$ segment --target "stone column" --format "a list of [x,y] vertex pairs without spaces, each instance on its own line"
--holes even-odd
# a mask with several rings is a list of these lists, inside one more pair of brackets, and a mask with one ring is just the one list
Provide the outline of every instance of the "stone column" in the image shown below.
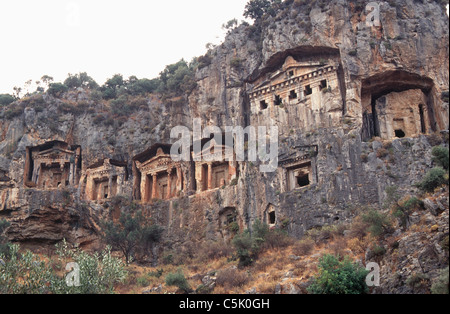
[[108,198],[112,198],[113,197],[112,193],[113,189],[112,191],[113,186],[112,188],[113,184],[112,175],[109,174],[108,181]]
[[172,170],[171,168],[167,170],[168,176],[167,190],[166,199],[170,199],[171,197],[171,176]]
[[211,190],[212,188],[212,163],[210,162],[206,165],[208,165],[207,182],[207,190]]
[[41,171],[43,163],[39,162],[41,163],[35,163],[35,165],[37,164],[38,166],[34,168],[32,178],[32,182],[36,184],[37,186],[39,183],[39,179],[41,175]]
[[177,178],[176,185],[176,191],[177,193],[183,191],[183,184],[181,168],[178,164],[176,167],[176,174]]
[[141,177],[140,190],[141,197],[141,201],[145,203],[146,202],[148,202],[149,194],[148,196],[147,189],[147,183],[148,185],[147,175],[146,173],[142,173]]
[[158,197],[157,188],[157,174],[155,173],[156,174],[152,174],[152,194],[151,199],[156,199]]

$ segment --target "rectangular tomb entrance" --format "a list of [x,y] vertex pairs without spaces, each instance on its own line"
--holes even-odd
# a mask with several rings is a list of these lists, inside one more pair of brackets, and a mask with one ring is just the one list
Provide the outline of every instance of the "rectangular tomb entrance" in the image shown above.
[[26,148],[26,160],[24,172],[24,185],[30,187],[36,187],[40,189],[46,189],[59,188],[69,186],[77,186],[80,178],[81,166],[81,147],[76,145],[70,145],[61,141],[52,141],[38,146]]
[[170,154],[171,145],[165,144],[155,144],[149,149],[133,158],[133,170],[135,174],[134,191],[135,198],[140,200],[145,203],[149,202],[156,199],[167,200],[178,196],[183,191],[184,181],[180,163],[172,161]]
[[86,172],[86,184],[85,195],[86,199],[92,201],[108,199],[112,198],[117,195],[122,194],[124,188],[124,184],[128,179],[128,171],[126,162],[109,159],[103,159],[90,166]]

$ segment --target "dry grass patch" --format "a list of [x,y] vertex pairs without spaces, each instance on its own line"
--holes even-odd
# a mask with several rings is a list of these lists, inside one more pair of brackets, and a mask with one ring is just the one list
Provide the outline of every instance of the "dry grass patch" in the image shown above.
[[222,270],[217,274],[216,285],[219,286],[229,289],[240,287],[242,287],[248,283],[250,279],[249,275],[245,271],[241,271],[235,268],[230,268]]

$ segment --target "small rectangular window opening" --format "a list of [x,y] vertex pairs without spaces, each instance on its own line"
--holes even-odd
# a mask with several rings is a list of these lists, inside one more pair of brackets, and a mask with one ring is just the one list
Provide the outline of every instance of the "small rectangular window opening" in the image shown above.
[[268,108],[268,105],[266,101],[265,100],[261,100],[263,101],[260,101],[260,109],[263,110],[264,110]]
[[294,91],[296,90],[294,90],[290,91],[290,93],[289,98],[292,99],[297,99],[298,96],[296,92]]
[[312,89],[310,85],[307,85],[305,88],[305,92],[304,90],[305,96],[311,95],[312,93]]

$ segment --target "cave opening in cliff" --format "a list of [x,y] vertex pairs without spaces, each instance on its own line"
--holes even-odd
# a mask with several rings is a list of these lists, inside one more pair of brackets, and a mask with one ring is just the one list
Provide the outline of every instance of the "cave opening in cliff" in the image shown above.
[[323,80],[320,82],[319,89],[322,90],[328,87],[327,80]]

